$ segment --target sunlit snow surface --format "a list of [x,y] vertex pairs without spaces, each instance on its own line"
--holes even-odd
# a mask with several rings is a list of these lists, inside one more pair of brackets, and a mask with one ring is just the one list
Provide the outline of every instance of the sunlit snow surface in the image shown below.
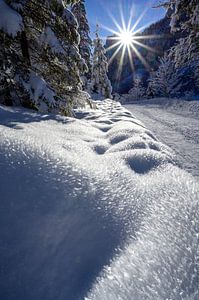
[[199,101],[185,101],[181,99],[174,99],[158,98],[156,99],[140,100],[126,106],[126,108],[130,111],[149,128],[153,131],[158,139],[169,146],[174,150],[177,155],[177,159],[182,168],[190,173],[199,180],[199,129]]
[[78,120],[56,116],[35,114],[25,110],[0,107],[0,189],[1,193],[0,232],[1,236],[0,245],[1,254],[0,259],[0,300],[7,300],[49,300],[98,299],[102,300],[181,299],[199,299],[197,257],[198,235],[198,203],[199,189],[198,182],[175,164],[175,154],[166,146],[156,140],[155,136],[125,109],[119,105],[107,100],[97,105],[99,109],[77,112]]

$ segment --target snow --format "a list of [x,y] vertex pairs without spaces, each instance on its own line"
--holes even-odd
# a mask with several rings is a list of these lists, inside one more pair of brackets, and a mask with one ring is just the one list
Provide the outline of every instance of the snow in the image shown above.
[[78,27],[78,24],[76,18],[75,19],[74,15],[69,9],[65,8],[63,12],[63,16],[62,16],[63,18],[67,23],[68,24],[75,27]]
[[23,81],[23,85],[30,95],[31,100],[35,103],[40,112],[45,111],[46,111],[47,107],[51,107],[55,106],[56,102],[55,98],[56,96],[54,91],[48,87],[48,86],[45,80],[33,71],[30,71],[30,76],[28,82]]
[[14,37],[20,32],[23,30],[23,21],[21,15],[17,12],[15,11],[6,4],[4,0],[0,0],[0,29],[2,30],[13,37]]
[[170,148],[159,142],[152,132],[148,129],[120,104],[107,100],[102,102],[96,102],[97,110],[86,109],[76,111],[77,119],[58,116],[37,114],[25,109],[0,107],[0,177],[1,205],[0,220],[1,248],[0,299],[37,299],[48,300],[52,299],[65,300],[90,299],[117,300],[165,299],[182,299],[195,294],[195,300],[198,296],[197,281],[196,249],[197,245],[199,184],[195,179],[176,165],[176,155]]
[[60,42],[57,38],[55,34],[49,26],[47,26],[44,31],[41,35],[40,39],[42,44],[48,45],[51,49],[52,52],[56,54],[65,54],[65,51]]
[[145,125],[152,129],[158,138],[161,141],[171,147],[176,153],[178,162],[181,167],[189,172],[193,175],[199,178],[199,147],[198,149],[199,137],[198,131],[199,125],[199,101],[189,101],[166,99],[153,99],[149,100],[143,100],[126,106],[134,115],[145,123]]
[[[128,103],[125,100],[125,98],[123,98],[123,103],[129,104],[137,104],[146,107],[158,107],[165,110],[165,114],[166,112],[167,111],[174,112],[179,115],[188,116],[192,117],[195,119],[199,119],[199,101],[197,100],[187,100],[171,98],[160,98],[144,99],[140,99],[136,101],[133,98],[132,100],[128,99]],[[129,95],[125,95],[126,97]],[[195,98],[199,98],[199,96]]]

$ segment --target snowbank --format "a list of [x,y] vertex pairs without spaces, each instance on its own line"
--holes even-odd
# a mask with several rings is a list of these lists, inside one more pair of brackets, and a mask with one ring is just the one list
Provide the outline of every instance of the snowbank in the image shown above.
[[23,29],[23,21],[21,15],[17,12],[15,11],[6,4],[4,0],[0,0],[0,29],[7,33],[7,34],[13,36],[14,38],[17,34],[17,33],[22,31]]
[[0,108],[0,163],[1,167],[0,178],[1,202],[0,222],[1,248],[0,299],[39,299],[46,300],[85,299],[137,299],[182,299],[194,293],[198,298],[196,255],[197,245],[199,185],[193,178],[175,165],[175,154],[166,146],[159,142],[151,132],[125,109],[118,104],[108,100],[97,104],[98,110],[76,111],[77,119],[48,115],[35,114],[23,109]]

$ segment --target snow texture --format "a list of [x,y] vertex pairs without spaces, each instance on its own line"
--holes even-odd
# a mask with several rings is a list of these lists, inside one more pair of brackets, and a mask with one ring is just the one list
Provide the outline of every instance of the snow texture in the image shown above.
[[196,262],[197,256],[199,186],[195,179],[176,165],[175,153],[168,147],[163,144],[139,121],[127,110],[119,104],[107,100],[102,102],[96,102],[97,109],[76,111],[77,119],[48,115],[36,114],[24,109],[0,107],[0,179],[1,201],[0,223],[1,247],[0,299],[59,300],[98,299],[102,300],[181,299],[198,299],[198,271]]
[[14,37],[20,32],[23,30],[23,21],[21,15],[17,12],[15,11],[6,4],[4,0],[0,0],[0,29],[2,30],[13,37]]

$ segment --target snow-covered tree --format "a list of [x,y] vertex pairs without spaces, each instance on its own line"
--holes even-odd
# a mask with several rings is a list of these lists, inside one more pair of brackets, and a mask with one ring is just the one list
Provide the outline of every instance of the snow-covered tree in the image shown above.
[[[197,73],[197,67],[199,59],[199,4],[198,0],[176,0],[171,3],[174,7],[174,12],[171,18],[171,29],[173,32],[180,31],[185,31],[185,37],[181,38],[175,47],[171,49],[170,54],[171,59],[175,62],[175,67],[181,69],[182,73],[186,68],[189,72],[188,76],[184,76],[184,86],[186,85],[189,92],[191,87],[196,91],[198,83],[196,81],[198,75],[193,73]],[[190,76],[192,81],[190,84]]]
[[197,88],[199,93],[199,61],[198,63],[195,70],[195,75],[194,73],[195,77],[196,86]]
[[7,105],[18,105],[31,106],[32,104],[28,97],[27,93],[22,84],[18,80],[19,76],[24,76],[24,78],[28,75],[29,71],[28,70],[30,64],[29,53],[26,47],[27,41],[25,31],[25,27],[23,15],[18,11],[23,9],[24,2],[20,1],[10,1],[0,0],[0,73],[1,71],[0,80],[0,102]]
[[198,93],[197,88],[197,81],[196,83],[197,75],[197,69],[196,67],[198,63],[199,59],[199,4],[198,0],[165,0],[161,1],[159,6],[164,6],[172,12],[170,18],[171,18],[170,22],[171,32],[173,35],[177,35],[179,39],[175,45],[175,46],[171,48],[168,54],[175,67],[175,71],[181,82],[181,86],[179,92],[182,96],[186,94]]
[[199,56],[199,4],[198,0],[176,0],[171,3],[174,7],[174,12],[171,18],[171,31],[174,32],[183,30],[186,33],[184,38],[180,40],[175,49],[175,64],[182,65],[187,62],[193,62],[194,60],[198,60]]
[[177,93],[180,87],[179,86],[179,79],[176,72],[175,67],[175,66],[168,56],[169,55],[165,55],[164,57],[160,59],[160,65],[157,71],[152,73],[150,78],[149,80],[149,84],[147,94],[149,94],[154,96],[165,97],[169,97]]
[[87,81],[90,80],[91,76],[92,67],[91,62],[91,53],[92,41],[89,35],[90,31],[90,30],[87,18],[85,6],[85,0],[80,0],[80,1],[72,6],[72,12],[76,18],[78,23],[78,32],[80,36],[79,50],[82,58],[83,58],[86,64],[86,68],[81,73],[82,80],[84,84],[84,88],[88,87],[87,86]]
[[97,26],[96,37],[94,41],[94,45],[93,64],[92,68],[91,87],[91,92],[99,95],[99,97],[110,98],[111,98],[112,88],[110,80],[109,81],[107,73],[108,71],[108,64],[106,55],[106,51],[103,45],[103,41],[100,39],[98,31],[99,31],[99,26]]
[[146,91],[142,83],[142,81],[137,75],[134,80],[134,85],[132,89],[130,89],[129,94],[130,98],[134,100],[144,99],[143,98],[145,97]]
[[72,107],[74,99],[81,90],[81,86],[80,71],[85,68],[85,64],[81,57],[78,49],[79,39],[79,35],[77,31],[78,25],[74,16],[67,7],[66,8],[62,1],[55,0],[49,2],[48,9],[50,9],[50,20],[45,25],[39,37],[42,51],[42,56],[43,61],[40,62],[40,69],[42,69],[45,77],[56,91],[61,101],[59,101],[59,107],[63,112],[67,109]]
[[[71,110],[74,98],[81,90],[81,85],[80,72],[85,66],[78,49],[79,37],[77,30],[78,26],[74,16],[67,7],[67,5],[75,3],[75,1],[44,0],[38,1],[26,0],[0,0],[0,37],[1,41],[0,54],[0,59],[2,59],[3,77],[1,74],[1,80],[4,84],[1,83],[1,101],[6,103],[4,94],[9,93],[10,100],[7,102],[17,105],[32,107],[38,110],[49,111],[49,110],[68,114]],[[9,85],[9,88],[5,87]]]

